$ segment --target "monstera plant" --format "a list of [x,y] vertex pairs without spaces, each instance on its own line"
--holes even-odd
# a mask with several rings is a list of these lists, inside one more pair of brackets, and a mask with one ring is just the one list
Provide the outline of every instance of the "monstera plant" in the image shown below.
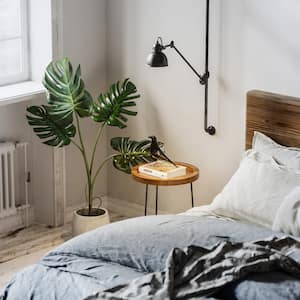
[[[127,137],[116,137],[111,140],[111,146],[117,152],[105,158],[99,166],[95,166],[95,157],[102,134],[106,126],[114,126],[122,129],[126,127],[127,119],[128,116],[134,116],[138,113],[132,110],[136,105],[135,101],[140,97],[137,93],[136,87],[129,79],[125,79],[122,83],[119,82],[112,84],[108,92],[101,94],[95,102],[89,92],[85,89],[85,85],[81,77],[81,70],[79,65],[75,71],[68,57],[63,59],[50,63],[46,69],[43,81],[47,94],[48,105],[34,106],[27,107],[27,117],[28,123],[32,126],[34,131],[44,144],[54,147],[63,147],[72,144],[76,147],[81,154],[84,164],[87,183],[87,190],[86,194],[88,205],[88,216],[94,215],[93,208],[93,200],[95,199],[94,190],[96,179],[106,163],[112,160],[115,167],[123,172],[130,173],[131,168],[138,163],[152,161],[153,159],[150,153],[150,140],[137,141],[131,140]],[[88,118],[93,122],[99,123],[99,127],[93,146],[89,152],[83,136],[80,121],[84,118]]]

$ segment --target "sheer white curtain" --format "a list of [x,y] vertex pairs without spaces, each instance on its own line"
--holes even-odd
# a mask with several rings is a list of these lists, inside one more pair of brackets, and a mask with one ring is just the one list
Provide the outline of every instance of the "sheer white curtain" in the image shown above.
[[28,79],[28,51],[27,34],[28,36],[27,27],[27,0],[0,0],[0,85],[14,83]]

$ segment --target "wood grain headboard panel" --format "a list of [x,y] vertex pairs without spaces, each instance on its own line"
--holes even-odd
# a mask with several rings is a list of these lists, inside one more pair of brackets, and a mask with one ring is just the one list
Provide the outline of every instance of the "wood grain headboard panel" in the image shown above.
[[300,98],[286,96],[255,90],[247,92],[247,105],[246,138],[246,149],[252,148],[252,139],[254,131],[258,131],[263,133],[275,140],[277,142],[283,145],[293,147],[300,147]]

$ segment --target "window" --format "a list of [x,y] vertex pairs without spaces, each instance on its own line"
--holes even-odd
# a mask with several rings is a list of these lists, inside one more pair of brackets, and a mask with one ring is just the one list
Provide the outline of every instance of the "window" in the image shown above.
[[0,0],[0,86],[27,80],[29,77],[28,58],[29,60],[28,49],[28,35],[27,12],[27,0]]

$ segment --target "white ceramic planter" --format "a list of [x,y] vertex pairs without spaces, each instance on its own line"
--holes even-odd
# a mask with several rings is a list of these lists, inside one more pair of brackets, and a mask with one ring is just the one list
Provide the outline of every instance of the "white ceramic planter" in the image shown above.
[[[89,231],[110,223],[110,220],[108,211],[104,208],[94,208],[92,209],[93,215],[91,216],[86,215],[87,209],[81,209],[76,211],[75,210],[73,215],[72,232],[73,236],[76,236]],[[100,212],[103,214],[98,215],[98,212]]]

